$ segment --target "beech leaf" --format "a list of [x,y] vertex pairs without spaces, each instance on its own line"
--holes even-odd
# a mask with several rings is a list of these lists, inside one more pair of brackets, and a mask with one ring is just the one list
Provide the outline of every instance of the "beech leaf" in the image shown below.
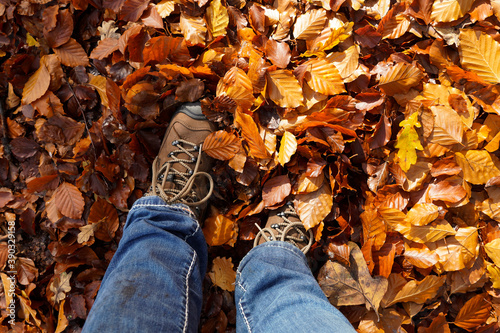
[[77,219],[81,218],[85,204],[83,197],[81,193],[76,186],[66,182],[63,182],[55,191],[53,195],[57,208],[61,214],[68,217],[73,219]]

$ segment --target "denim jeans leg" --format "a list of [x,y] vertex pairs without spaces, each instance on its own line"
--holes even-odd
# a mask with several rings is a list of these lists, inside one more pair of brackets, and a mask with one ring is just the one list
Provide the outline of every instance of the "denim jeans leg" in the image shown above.
[[205,274],[207,262],[207,247],[201,228],[186,205],[167,205],[159,197],[151,196],[139,199],[133,206],[128,216],[122,239],[102,281],[100,289],[84,326],[83,332],[197,332],[202,302],[202,282]]
[[235,293],[235,299],[237,311],[237,332],[307,333],[313,332],[317,333],[328,332],[355,333],[356,331],[340,311],[330,304],[308,267],[304,254],[298,248],[286,242],[274,241],[264,243],[252,249],[240,263],[237,273]]

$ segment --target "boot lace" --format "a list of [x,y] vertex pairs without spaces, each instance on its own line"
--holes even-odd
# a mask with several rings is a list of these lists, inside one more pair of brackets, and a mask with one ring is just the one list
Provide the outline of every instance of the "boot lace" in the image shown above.
[[[256,225],[259,230],[254,240],[254,247],[258,245],[262,236],[267,241],[283,241],[291,243],[297,247],[305,254],[308,252],[312,245],[313,241],[313,235],[312,230],[306,231],[301,221],[296,222],[289,219],[289,217],[294,217],[299,218],[298,215],[293,208],[288,207],[284,211],[276,214],[282,218],[283,222],[274,224],[267,228],[261,228],[257,223]],[[302,248],[298,245],[302,245],[307,244]]]
[[[156,195],[162,198],[167,204],[182,203],[191,206],[197,206],[206,202],[213,193],[214,184],[211,175],[205,172],[198,171],[201,160],[199,157],[201,154],[202,144],[197,145],[185,140],[179,139],[172,142],[172,145],[176,146],[177,150],[170,152],[169,156],[171,159],[166,162],[159,168],[157,158],[153,161],[152,176],[152,185],[147,195]],[[207,178],[210,185],[208,193],[202,198],[198,198],[198,195],[193,187],[195,179],[201,176]],[[186,168],[187,172],[180,172],[172,166],[179,164]],[[176,156],[181,152],[187,155],[190,159],[181,159]],[[175,184],[174,188],[165,188],[166,182],[172,182]]]

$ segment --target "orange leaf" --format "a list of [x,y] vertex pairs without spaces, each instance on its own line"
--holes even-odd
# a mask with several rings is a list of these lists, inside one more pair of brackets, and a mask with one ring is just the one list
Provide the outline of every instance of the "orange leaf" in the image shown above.
[[300,218],[306,229],[309,229],[319,224],[330,213],[333,203],[332,194],[329,186],[323,185],[320,189],[314,192],[305,194],[300,194],[296,196],[296,200],[294,202],[295,208]]
[[262,191],[262,198],[266,207],[272,206],[280,203],[290,194],[291,190],[291,184],[289,179],[287,175],[283,175],[281,176],[273,177],[264,184]]
[[191,57],[185,41],[183,38],[175,37],[162,36],[158,37],[155,37],[151,39],[146,43],[143,51],[144,61],[144,65],[151,63],[162,63],[169,60],[182,64],[191,59]]
[[272,63],[280,68],[286,68],[290,61],[291,57],[291,53],[290,48],[288,44],[284,42],[279,42],[272,39],[269,39],[266,44],[266,55],[268,59],[272,61]]
[[61,214],[70,218],[75,219],[80,219],[82,215],[85,204],[83,197],[81,193],[76,186],[66,182],[63,182],[55,191],[53,195],[55,199],[55,203],[57,208]]
[[43,96],[49,87],[50,83],[50,76],[47,68],[42,64],[37,71],[29,78],[24,87],[23,92],[22,99],[22,103],[26,105],[31,103]]
[[60,47],[54,49],[55,53],[60,60],[63,65],[71,67],[82,66],[89,66],[89,60],[86,53],[80,44],[75,40],[71,38],[69,41]]
[[211,210],[211,216],[206,219],[204,223],[203,231],[205,238],[207,242],[210,246],[218,246],[226,244],[234,246],[236,242],[238,233],[238,224],[234,221],[230,219],[222,214],[220,214],[218,210],[212,207]]
[[217,97],[220,96],[226,95],[235,101],[238,106],[244,111],[249,110],[253,103],[254,99],[252,82],[243,70],[237,67],[232,67],[218,83],[216,93]]
[[292,72],[288,70],[279,70],[267,73],[267,94],[275,103],[282,107],[297,107],[303,104],[303,97],[302,88]]
[[403,63],[399,63],[394,66],[390,68],[380,79],[379,86],[382,91],[388,95],[392,96],[399,93],[406,93],[412,87],[420,83],[423,78],[423,74],[418,67],[411,64]]
[[491,304],[486,300],[487,294],[480,294],[475,296],[466,302],[460,310],[455,320],[454,324],[468,331],[473,331],[479,326],[485,323],[490,316]]
[[231,133],[229,133],[223,130],[219,130],[210,134],[205,140],[203,144],[203,151],[207,153],[207,155],[220,160],[228,160],[232,158],[239,150],[241,145],[238,137]]
[[243,113],[239,111],[236,111],[234,121],[236,126],[240,127],[242,136],[248,144],[252,155],[257,158],[264,159],[268,159],[269,156],[264,143],[260,135],[256,124],[251,116]]

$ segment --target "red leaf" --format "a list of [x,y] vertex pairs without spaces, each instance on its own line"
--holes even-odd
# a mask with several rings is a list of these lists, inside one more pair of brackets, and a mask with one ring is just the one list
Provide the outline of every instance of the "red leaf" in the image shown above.
[[191,58],[184,38],[161,36],[153,38],[146,43],[143,53],[144,55],[144,64],[146,65],[150,63],[162,63],[168,60],[179,63],[181,65],[190,60]]

